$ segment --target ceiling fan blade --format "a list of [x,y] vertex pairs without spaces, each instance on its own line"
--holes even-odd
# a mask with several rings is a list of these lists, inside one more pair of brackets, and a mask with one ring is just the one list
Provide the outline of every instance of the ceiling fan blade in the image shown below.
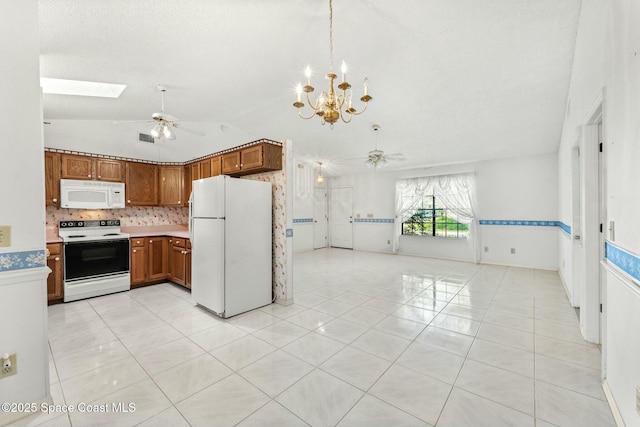
[[188,132],[201,136],[205,136],[206,134],[204,131],[192,129],[184,127],[179,123],[172,123],[173,127]]
[[129,121],[114,121],[111,123],[115,124],[134,123],[153,123],[153,120],[131,120]]

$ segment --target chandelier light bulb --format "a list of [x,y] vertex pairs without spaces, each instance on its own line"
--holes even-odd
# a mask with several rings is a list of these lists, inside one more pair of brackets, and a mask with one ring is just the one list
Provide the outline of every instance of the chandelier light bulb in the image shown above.
[[297,87],[296,88],[297,98],[297,102],[301,102],[301,98],[302,88],[301,83],[298,83]]
[[311,72],[310,65],[307,65],[306,69],[305,70],[305,75],[307,79],[307,85],[310,85]]
[[346,80],[347,66],[344,60],[342,62],[341,68],[342,78],[342,82],[345,82]]

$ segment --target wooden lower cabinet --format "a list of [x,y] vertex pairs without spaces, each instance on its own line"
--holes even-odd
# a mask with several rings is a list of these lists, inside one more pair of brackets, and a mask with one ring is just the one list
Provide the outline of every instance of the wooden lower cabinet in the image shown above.
[[49,253],[47,256],[47,265],[51,270],[51,272],[47,278],[47,298],[49,302],[51,302],[63,299],[63,271],[62,248],[62,243],[54,243],[52,244],[47,244],[47,248]]
[[134,287],[148,283],[148,256],[146,240],[145,238],[136,238],[130,240],[130,249],[131,253],[130,264],[130,272],[131,286]]
[[167,260],[168,254],[167,237],[150,237],[148,240],[148,277],[149,281],[165,280],[167,276]]
[[131,284],[133,288],[168,280],[185,287],[190,288],[191,281],[190,276],[190,244],[187,250],[188,239],[156,236],[152,237],[131,238],[131,264],[130,268]]

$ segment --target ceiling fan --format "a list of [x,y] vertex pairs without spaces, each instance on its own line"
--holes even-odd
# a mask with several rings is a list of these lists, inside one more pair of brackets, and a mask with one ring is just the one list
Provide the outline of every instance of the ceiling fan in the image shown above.
[[378,140],[377,133],[380,129],[380,126],[376,124],[372,125],[372,129],[376,134],[375,150],[370,150],[367,157],[365,157],[346,159],[347,160],[364,160],[365,166],[376,168],[385,166],[388,162],[393,161],[402,161],[406,160],[402,153],[385,154],[383,151],[378,149]]
[[[155,125],[150,132],[151,136],[156,139],[164,137],[170,140],[176,139],[174,130],[177,129],[183,130],[200,136],[204,136],[207,134],[203,131],[186,128],[179,123],[179,119],[164,112],[164,94],[168,87],[164,85],[158,85],[158,89],[161,94],[161,112],[152,114],[152,120],[134,121],[129,121],[128,123],[138,122],[155,123]],[[128,122],[119,122],[113,123],[126,123]]]

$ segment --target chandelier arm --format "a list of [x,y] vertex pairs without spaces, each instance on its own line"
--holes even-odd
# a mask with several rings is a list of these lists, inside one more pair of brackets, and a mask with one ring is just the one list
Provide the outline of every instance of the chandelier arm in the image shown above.
[[309,107],[314,111],[314,113],[318,111],[321,108],[316,104],[318,104],[318,100],[314,103],[313,104],[307,91],[306,96]]
[[345,120],[344,115],[344,113],[343,115],[341,110],[340,119],[345,123],[350,123],[353,117],[353,115],[352,114],[347,112],[348,115],[349,113],[349,120]]
[[368,106],[368,102],[366,102],[365,104],[364,102],[364,107],[362,111],[357,112],[357,111],[352,112],[351,114],[354,115],[360,115],[365,112]]
[[299,117],[303,119],[308,120],[316,116],[316,113],[314,112],[308,117],[303,116],[301,110],[302,109],[298,109],[298,113]]

